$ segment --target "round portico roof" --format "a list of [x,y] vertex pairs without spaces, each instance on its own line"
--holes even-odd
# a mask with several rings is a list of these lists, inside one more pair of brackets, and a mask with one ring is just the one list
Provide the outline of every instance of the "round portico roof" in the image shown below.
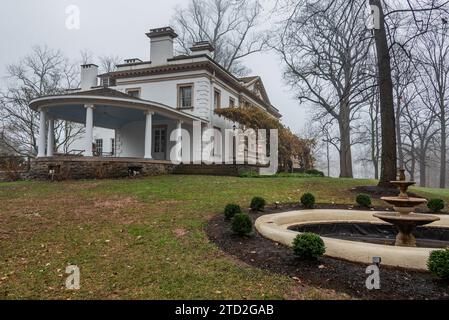
[[143,112],[148,111],[167,118],[191,122],[196,121],[206,122],[208,121],[188,113],[157,102],[142,99],[105,87],[84,91],[75,91],[70,93],[57,95],[45,96],[34,99],[29,104],[30,108],[37,111],[41,108],[47,108],[51,110],[51,115],[59,119],[77,122],[83,122],[76,110],[79,110],[86,105],[94,105],[97,109],[97,105],[105,113],[109,110],[113,110],[117,113],[116,117],[124,117],[124,112],[129,109],[128,115],[134,112]]

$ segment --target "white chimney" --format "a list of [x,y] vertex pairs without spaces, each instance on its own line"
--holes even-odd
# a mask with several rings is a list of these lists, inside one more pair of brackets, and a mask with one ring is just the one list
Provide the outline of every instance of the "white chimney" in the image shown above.
[[177,37],[177,35],[171,27],[164,27],[162,28],[150,29],[150,32],[146,34],[150,39],[150,57],[152,65],[158,65],[167,64],[167,60],[173,58],[173,39]]
[[199,42],[195,42],[194,44],[190,49],[193,55],[207,55],[212,58],[212,54],[215,49],[209,41],[201,41]]
[[83,64],[85,65],[81,65],[81,90],[89,90],[93,87],[97,87],[98,66],[94,64]]

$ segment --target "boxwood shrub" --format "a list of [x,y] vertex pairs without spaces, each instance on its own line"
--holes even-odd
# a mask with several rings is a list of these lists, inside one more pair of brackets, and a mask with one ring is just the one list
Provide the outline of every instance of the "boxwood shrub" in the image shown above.
[[300,201],[306,209],[307,208],[313,208],[315,204],[315,198],[313,194],[309,193],[305,193],[301,196]]
[[296,236],[293,242],[293,250],[295,254],[302,259],[316,259],[321,256],[325,253],[325,246],[323,241],[319,235],[312,233],[306,232]]
[[255,211],[263,211],[266,203],[265,199],[261,197],[256,197],[258,196],[254,197],[253,197],[250,204],[250,208]]
[[443,209],[445,205],[443,200],[441,199],[431,199],[427,204],[428,209],[432,212],[434,213],[439,212]]
[[356,197],[356,202],[359,206],[364,207],[370,207],[371,205],[371,199],[369,195],[365,194],[358,194]]
[[236,204],[230,203],[225,206],[224,213],[226,219],[231,219],[233,218],[235,214],[240,213],[242,212],[240,206]]
[[240,213],[236,213],[232,219],[232,230],[236,233],[240,235],[248,235],[252,230],[252,223],[251,219],[248,214]]
[[427,263],[428,269],[432,274],[440,278],[445,280],[449,280],[449,249],[447,248],[445,249],[444,249],[432,251],[430,255]]

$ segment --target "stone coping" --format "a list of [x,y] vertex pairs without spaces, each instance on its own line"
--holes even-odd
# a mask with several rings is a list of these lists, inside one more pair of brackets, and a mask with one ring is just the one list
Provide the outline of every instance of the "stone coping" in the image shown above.
[[[298,232],[288,229],[289,226],[317,223],[340,222],[358,222],[382,224],[387,224],[372,215],[383,212],[375,211],[343,210],[337,209],[311,209],[309,210],[299,210],[273,214],[264,215],[258,218],[255,223],[256,229],[265,237],[272,240],[287,246],[292,246],[292,243]],[[375,256],[380,256],[382,260],[382,265],[420,270],[427,270],[427,261],[430,253],[436,249],[432,248],[400,247],[376,244],[322,237],[326,247],[326,251],[325,255],[332,257],[365,264],[372,264],[372,258]],[[428,225],[434,227],[449,227],[449,216],[441,215],[437,215],[441,219]]]

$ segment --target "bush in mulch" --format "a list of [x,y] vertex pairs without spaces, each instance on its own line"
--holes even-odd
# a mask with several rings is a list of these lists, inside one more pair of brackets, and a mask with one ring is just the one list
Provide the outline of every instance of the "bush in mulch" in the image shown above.
[[252,223],[251,219],[248,214],[240,213],[236,213],[232,219],[232,230],[236,233],[241,236],[250,234],[252,230]]
[[240,213],[242,212],[240,206],[236,204],[234,204],[230,203],[232,204],[227,204],[224,210],[224,214],[226,219],[231,219],[233,218],[235,214]]
[[293,251],[299,258],[309,260],[314,260],[321,256],[325,254],[325,246],[323,241],[319,235],[312,233],[306,232],[296,236],[293,242]]
[[356,196],[356,202],[359,206],[363,207],[368,208],[371,206],[371,199],[369,195],[361,193]]
[[432,274],[440,278],[445,280],[449,280],[449,249],[447,248],[445,249],[432,251],[430,255],[427,263],[428,269]]
[[443,209],[445,205],[443,200],[441,199],[431,199],[427,204],[428,209],[432,212],[435,213],[439,212]]
[[305,208],[309,208],[310,209],[314,207],[315,203],[315,198],[313,194],[309,193],[306,193],[301,196],[300,201],[303,205]]
[[266,204],[266,202],[264,198],[260,197],[253,197],[250,204],[250,208],[254,211],[263,211]]

